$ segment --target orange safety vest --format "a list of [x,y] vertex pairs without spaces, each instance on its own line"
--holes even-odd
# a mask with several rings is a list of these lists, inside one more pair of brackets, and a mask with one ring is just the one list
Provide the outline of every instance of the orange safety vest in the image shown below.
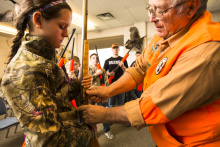
[[[200,107],[200,108],[186,112],[177,118],[174,119],[165,124],[163,123],[157,123],[153,125],[149,126],[149,130],[157,146],[169,147],[184,146],[194,146],[208,143],[209,146],[220,146],[220,118],[220,99],[212,103],[207,106]],[[211,15],[207,10],[198,20],[194,22],[190,29],[183,37],[179,43],[177,43],[175,47],[171,49],[161,58],[157,61],[159,55],[159,51],[155,53],[149,48],[148,53],[147,61],[152,64],[148,69],[144,80],[143,89],[146,90],[150,86],[156,81],[162,77],[167,75],[173,66],[175,66],[175,63],[182,54],[187,51],[206,42],[213,41],[220,41],[220,24],[216,22],[211,22]],[[188,136],[181,136],[181,134],[175,137],[171,136],[166,126],[172,126],[174,132],[178,130],[177,132],[181,132],[185,126],[195,126],[200,129],[204,130],[204,134],[196,134],[197,129],[187,132]],[[198,121],[202,119],[207,116],[207,111],[211,115],[217,126],[216,128],[210,128],[210,124],[207,124],[207,121],[202,122],[196,121],[191,122],[191,118],[198,117]],[[154,47],[156,42],[158,42],[161,38],[155,35],[148,47]],[[160,122],[160,120],[168,120],[165,115],[159,113],[164,116],[162,116],[152,119],[154,121]],[[148,105],[154,105],[151,107],[156,107],[155,113],[161,111],[161,110],[153,104],[152,100],[150,100]],[[146,107],[146,104],[141,104],[140,102],[140,107]],[[210,131],[213,131],[212,138],[210,138]],[[184,144],[180,142],[176,140],[184,140]],[[202,142],[197,142],[200,140],[209,140]],[[150,54],[155,54],[151,57]],[[149,112],[142,112],[143,114]],[[195,136],[190,136],[192,134]],[[161,65],[161,67],[157,65]]]

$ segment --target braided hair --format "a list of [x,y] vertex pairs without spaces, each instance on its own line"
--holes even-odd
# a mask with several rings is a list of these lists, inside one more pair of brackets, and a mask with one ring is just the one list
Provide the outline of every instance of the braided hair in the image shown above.
[[[9,55],[7,63],[9,63],[13,57],[14,57],[18,50],[21,44],[23,38],[25,34],[25,30],[29,28],[29,32],[33,31],[33,23],[31,18],[30,17],[31,14],[38,9],[50,3],[56,1],[54,0],[22,0],[19,11],[18,10],[18,15],[16,19],[15,26],[17,30],[17,33],[14,39],[13,40],[13,44],[11,48],[11,51]],[[42,17],[46,20],[51,20],[51,19],[59,17],[60,14],[59,13],[61,9],[67,9],[71,11],[72,11],[70,7],[67,3],[61,3],[42,11],[41,10]]]

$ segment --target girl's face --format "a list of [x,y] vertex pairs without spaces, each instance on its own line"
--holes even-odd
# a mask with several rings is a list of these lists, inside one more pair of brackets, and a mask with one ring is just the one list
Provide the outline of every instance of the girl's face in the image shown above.
[[56,18],[49,20],[42,19],[41,30],[39,35],[47,40],[52,44],[53,48],[57,48],[61,47],[61,43],[63,42],[64,37],[68,37],[68,32],[67,28],[70,26],[72,18],[72,12],[70,10],[66,9],[64,9],[60,10],[60,16],[57,18]]

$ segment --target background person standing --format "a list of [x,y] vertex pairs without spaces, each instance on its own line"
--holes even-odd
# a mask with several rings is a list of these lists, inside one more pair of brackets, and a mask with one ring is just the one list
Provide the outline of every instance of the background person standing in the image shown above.
[[[143,91],[143,84],[140,84],[140,85],[136,87],[132,90],[127,92],[127,94],[125,102],[128,102],[135,99],[140,98],[141,95]],[[140,50],[139,52],[138,50],[135,54],[136,58],[137,59],[141,54]],[[131,68],[134,64],[135,63],[136,63],[136,59],[135,61],[134,60],[130,66]],[[134,96],[135,94],[135,98]]]
[[[112,53],[113,53],[112,57],[109,58],[105,61],[104,68],[107,72],[108,70],[107,75],[110,76],[114,76],[112,83],[113,83],[119,79],[124,73],[125,69],[129,67],[128,66],[126,59],[124,63],[122,61],[121,63],[122,57],[118,55],[119,51],[120,51],[118,43],[113,43],[112,46]],[[118,106],[124,105],[125,95],[125,93],[120,93],[122,94],[119,94],[110,98],[109,97],[108,103],[108,107],[113,107],[115,104],[117,98],[117,102]],[[115,72],[113,71],[118,65],[120,66]]]
[[[94,53],[90,55],[90,59],[91,65],[89,67],[89,74],[92,75],[93,79],[92,85],[95,86],[102,86],[103,83],[104,85],[105,86],[109,86],[108,77],[106,72],[105,69],[101,68],[103,69],[97,69],[98,60],[96,59],[98,59],[98,55]],[[108,139],[114,139],[114,136],[110,130],[110,124],[106,123],[103,123],[103,130]],[[107,101],[98,103],[96,104],[104,107],[106,107],[108,105]],[[96,103],[90,100],[90,103],[94,105]],[[102,75],[102,79],[100,79],[100,75]]]

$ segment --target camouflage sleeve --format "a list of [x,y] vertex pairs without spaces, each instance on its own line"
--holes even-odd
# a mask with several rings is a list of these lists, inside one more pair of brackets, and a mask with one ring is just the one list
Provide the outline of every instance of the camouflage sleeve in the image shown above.
[[[56,65],[56,64],[53,60],[49,60],[26,50],[21,50],[22,47],[8,65],[2,81],[2,89],[5,97],[13,110],[16,117],[19,121],[28,140],[32,146],[86,146],[94,136],[94,132],[88,128],[85,124],[78,123],[76,115],[76,109],[71,106],[69,100],[79,93],[77,87],[74,82],[69,84],[62,69]],[[42,51],[48,50],[46,49]]]
[[97,69],[91,66],[89,66],[89,74],[92,75],[93,81],[93,83],[97,80],[95,79],[99,77],[95,75],[97,74],[96,73]]
[[[50,74],[43,71],[51,71],[43,67],[38,68],[27,65],[22,65],[22,66],[12,69],[12,71],[6,71],[4,78],[3,91],[7,100],[12,108],[21,125],[26,129],[32,132],[41,133],[45,133],[50,132],[50,133],[58,131],[62,125],[58,119],[62,116],[57,114],[63,110],[61,109],[66,109],[64,101],[64,95],[68,89],[67,85],[62,87],[60,91],[56,92],[56,85],[53,78],[47,76]],[[57,109],[59,103],[59,111]],[[50,64],[48,64],[48,65],[50,69]]]
[[103,69],[103,75],[102,73],[104,80],[104,82],[105,86],[109,86],[108,76],[106,71],[103,67],[102,71]]
[[75,79],[71,80],[71,82],[69,84],[69,88],[68,93],[69,93],[68,97],[69,101],[73,101],[72,100],[77,98],[79,96],[80,92],[80,82],[76,79]]

